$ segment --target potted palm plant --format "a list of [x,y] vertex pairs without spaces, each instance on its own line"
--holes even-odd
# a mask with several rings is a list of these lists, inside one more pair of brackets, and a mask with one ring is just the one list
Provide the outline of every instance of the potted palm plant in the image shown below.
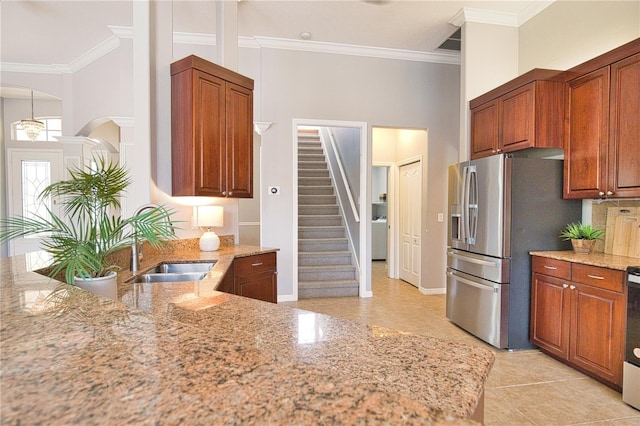
[[565,240],[571,240],[574,252],[579,253],[590,253],[593,249],[595,242],[604,236],[604,231],[593,227],[591,224],[584,224],[580,222],[575,222],[567,225],[559,235]]
[[[171,211],[161,206],[146,209],[141,213],[125,219],[116,213],[120,208],[120,197],[130,183],[127,171],[123,166],[108,162],[102,156],[94,159],[96,166],[93,170],[77,168],[69,170],[69,179],[56,182],[46,187],[40,195],[40,199],[52,197],[60,200],[60,216],[47,207],[47,215],[17,216],[0,220],[0,241],[6,241],[17,237],[34,236],[42,237],[42,246],[52,257],[52,264],[48,275],[52,277],[63,275],[67,283],[79,286],[99,294],[115,297],[117,265],[112,263],[110,257],[118,250],[129,247],[136,241],[146,241],[156,248],[166,241],[175,237],[175,228],[170,219]],[[101,281],[107,281],[105,291],[97,287]]]

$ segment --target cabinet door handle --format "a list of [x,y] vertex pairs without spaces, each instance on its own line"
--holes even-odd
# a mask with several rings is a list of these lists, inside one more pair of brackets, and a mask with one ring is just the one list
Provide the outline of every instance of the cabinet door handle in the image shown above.
[[574,290],[576,287],[574,285],[570,285],[569,289],[570,288],[572,290]]
[[566,284],[564,284],[561,286],[565,289],[569,287],[569,285],[565,283]]
[[252,263],[253,268],[254,267],[263,265],[263,262],[258,262],[260,263]]
[[558,267],[554,267],[545,265],[543,267],[546,269],[552,270],[556,270],[557,268]]
[[614,194],[612,191],[607,191],[607,195],[610,196]]
[[588,274],[587,276],[590,278],[600,280],[604,280],[604,277],[592,275]]

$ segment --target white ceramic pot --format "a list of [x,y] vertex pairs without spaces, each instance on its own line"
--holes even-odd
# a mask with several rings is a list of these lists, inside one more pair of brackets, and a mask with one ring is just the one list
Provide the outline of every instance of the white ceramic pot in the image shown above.
[[85,279],[77,277],[75,277],[75,285],[94,294],[104,296],[117,301],[117,273],[112,271],[107,276],[103,277]]

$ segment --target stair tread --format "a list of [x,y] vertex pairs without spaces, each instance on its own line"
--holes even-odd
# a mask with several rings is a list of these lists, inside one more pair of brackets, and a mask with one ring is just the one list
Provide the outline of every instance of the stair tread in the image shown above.
[[312,252],[300,251],[298,255],[302,255],[312,257],[317,257],[315,256],[322,257],[326,256],[337,255],[344,256],[351,255],[351,252],[347,251],[334,251],[316,252]]
[[310,287],[308,286],[326,287],[339,285],[343,287],[358,287],[360,283],[356,280],[334,280],[320,281],[316,280],[312,281],[303,281],[299,280],[298,282],[299,286]]

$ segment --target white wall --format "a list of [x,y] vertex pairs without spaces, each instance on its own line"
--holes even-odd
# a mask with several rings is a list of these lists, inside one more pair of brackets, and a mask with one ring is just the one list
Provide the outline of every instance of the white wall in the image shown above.
[[[262,120],[275,123],[262,137],[262,175],[265,179],[264,185],[280,185],[281,193],[280,197],[263,197],[263,246],[280,247],[278,294],[282,296],[293,295],[293,246],[296,230],[292,229],[293,218],[292,169],[293,159],[292,119],[312,119],[366,122],[370,125],[430,129],[430,143],[437,147],[457,146],[459,66],[338,55],[269,49],[262,49]],[[426,249],[435,253],[444,252],[444,229],[441,239]],[[426,192],[441,195],[442,201],[446,196],[446,186],[430,187]],[[444,268],[428,272],[436,280],[444,279]],[[456,160],[441,156],[433,161],[442,164],[441,170],[446,170],[445,164]],[[444,211],[446,204],[445,200],[440,207]]]
[[640,1],[557,1],[519,28],[519,75],[534,68],[544,68],[564,70],[579,64],[619,46],[640,37]]

